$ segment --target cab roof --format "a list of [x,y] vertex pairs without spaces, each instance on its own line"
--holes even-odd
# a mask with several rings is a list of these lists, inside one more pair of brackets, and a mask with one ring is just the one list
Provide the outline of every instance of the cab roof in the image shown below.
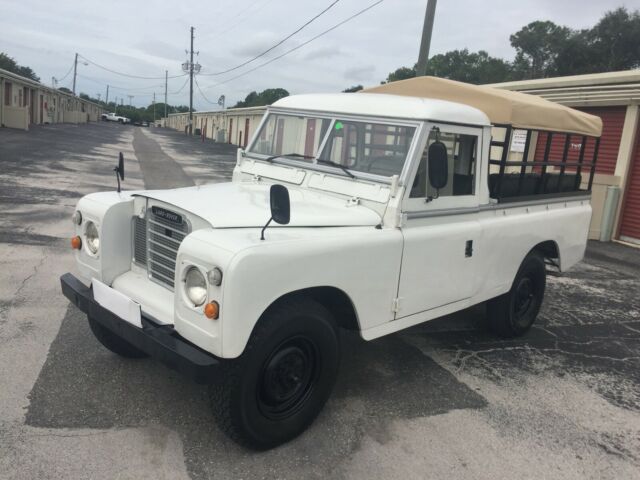
[[588,114],[529,94],[483,86],[479,86],[435,77],[424,76],[380,85],[362,90],[361,95],[379,94],[405,96],[413,98],[437,99],[465,105],[482,111],[494,125],[506,124],[518,128],[570,133],[598,137],[602,134],[602,120],[597,116]]
[[429,120],[483,126],[489,126],[490,122],[488,117],[480,110],[471,106],[446,100],[393,95],[389,94],[371,93],[354,94],[350,93],[333,93],[331,94],[306,94],[289,96],[279,100],[271,106],[275,108],[287,108],[328,113],[338,113],[371,116],[376,116],[415,120]]

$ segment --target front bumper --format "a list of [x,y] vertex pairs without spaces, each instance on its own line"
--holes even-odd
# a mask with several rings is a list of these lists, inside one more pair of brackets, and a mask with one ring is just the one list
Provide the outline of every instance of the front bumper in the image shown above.
[[210,383],[215,380],[216,374],[224,361],[190,343],[178,335],[171,325],[158,325],[143,316],[142,321],[143,328],[141,329],[127,322],[103,307],[94,300],[92,288],[86,286],[69,272],[60,277],[63,294],[84,313],[116,335],[150,356],[160,361],[169,367],[187,376],[199,384]]

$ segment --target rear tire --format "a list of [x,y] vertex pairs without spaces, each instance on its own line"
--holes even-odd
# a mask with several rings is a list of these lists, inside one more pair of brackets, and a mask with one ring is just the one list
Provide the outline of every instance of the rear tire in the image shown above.
[[543,300],[546,283],[546,270],[543,256],[534,251],[528,254],[522,263],[516,275],[510,291],[487,302],[487,312],[491,329],[500,336],[507,338],[523,335],[531,328],[538,314]]
[[112,352],[126,358],[143,358],[148,357],[148,355],[116,335],[90,317],[88,317],[90,327],[94,335],[103,346]]
[[295,438],[311,424],[322,409],[332,390],[337,374],[340,356],[338,337],[332,316],[324,307],[311,299],[295,298],[270,308],[260,320],[241,356],[227,365],[223,377],[211,386],[210,397],[214,415],[219,426],[231,439],[248,448],[262,450],[274,447]]

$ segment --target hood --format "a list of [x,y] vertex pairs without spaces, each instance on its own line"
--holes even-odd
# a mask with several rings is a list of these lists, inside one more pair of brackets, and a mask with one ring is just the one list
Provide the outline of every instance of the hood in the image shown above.
[[[192,213],[207,221],[215,228],[254,227],[262,227],[270,217],[270,184],[236,183],[222,183],[167,190],[146,191],[135,194],[160,201],[174,206],[184,211]],[[371,209],[358,205],[348,205],[347,200],[308,190],[293,187],[289,188],[291,211],[289,226],[299,227],[346,226],[375,226],[381,222],[380,216]]]

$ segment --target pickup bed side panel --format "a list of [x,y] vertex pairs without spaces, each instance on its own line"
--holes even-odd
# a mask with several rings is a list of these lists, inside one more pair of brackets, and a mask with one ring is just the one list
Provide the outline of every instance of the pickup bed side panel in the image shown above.
[[558,246],[562,270],[566,270],[582,259],[585,251],[591,214],[590,200],[576,201],[501,209],[481,213],[480,221],[483,233],[482,240],[474,254],[479,256],[480,276],[487,279],[478,293],[478,302],[507,292],[510,288],[522,260],[537,244],[547,241],[554,241]]
[[372,227],[348,233],[331,233],[293,240],[277,240],[278,233],[287,229],[269,229],[266,233],[268,239],[255,246],[240,251],[231,262],[225,280],[226,285],[220,315],[224,331],[222,357],[233,358],[241,354],[256,323],[264,311],[277,299],[290,292],[312,287],[331,286],[344,291],[353,303],[361,330],[392,321],[393,317],[393,301],[396,297],[402,250],[402,235],[398,229],[379,230]]

